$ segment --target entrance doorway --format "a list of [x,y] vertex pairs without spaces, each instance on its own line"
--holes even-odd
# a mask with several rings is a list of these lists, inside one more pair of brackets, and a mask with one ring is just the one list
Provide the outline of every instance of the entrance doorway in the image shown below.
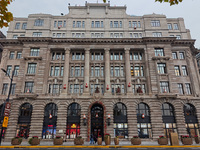
[[104,134],[103,128],[104,126],[103,121],[104,113],[102,105],[98,104],[94,104],[91,109],[91,133],[94,137],[98,138],[98,136],[101,136],[103,141],[104,136],[103,132]]

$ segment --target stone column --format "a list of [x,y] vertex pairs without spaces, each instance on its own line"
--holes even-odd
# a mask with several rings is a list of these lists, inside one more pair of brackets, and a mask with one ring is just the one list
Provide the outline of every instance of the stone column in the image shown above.
[[[130,48],[126,48],[124,49],[125,51],[125,60],[126,74],[126,85],[127,93],[132,93],[132,88],[131,79],[130,64],[130,59],[129,61],[130,57]],[[128,87],[129,83],[131,84],[131,87]]]
[[[67,48],[65,50],[65,59],[64,68],[63,81],[63,85],[62,94],[63,94],[67,95],[68,91],[68,85],[69,71],[70,70],[69,65],[69,60],[70,50],[71,49]],[[63,88],[66,87],[65,89]]]
[[[105,48],[104,50],[105,52],[105,94],[110,93],[111,93],[110,76],[110,54],[109,56],[110,51],[109,53],[110,49],[109,48]],[[106,88],[109,87],[108,91]]]
[[[89,67],[90,59],[89,55],[90,57],[90,49],[89,48],[85,48],[85,59],[84,74],[84,93],[82,94],[89,94],[90,90],[89,91],[90,87],[89,82],[90,71]],[[87,83],[87,88],[86,86]]]

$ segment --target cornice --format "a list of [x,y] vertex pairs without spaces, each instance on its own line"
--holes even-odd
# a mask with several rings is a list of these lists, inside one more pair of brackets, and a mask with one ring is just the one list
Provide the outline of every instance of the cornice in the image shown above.
[[125,44],[129,45],[130,44],[146,44],[153,43],[151,44],[158,43],[166,43],[174,45],[172,46],[181,45],[186,45],[192,47],[190,46],[194,45],[195,40],[190,39],[180,40],[176,40],[176,38],[172,37],[152,37],[134,38],[60,38],[42,37],[20,37],[17,39],[0,39],[0,44],[4,45],[2,46],[11,45],[21,45],[28,42],[29,43],[33,42],[33,43],[37,42],[38,43],[47,43],[51,45],[54,44],[62,44],[60,43],[67,44],[94,44],[116,44],[114,45],[119,44],[117,45]]

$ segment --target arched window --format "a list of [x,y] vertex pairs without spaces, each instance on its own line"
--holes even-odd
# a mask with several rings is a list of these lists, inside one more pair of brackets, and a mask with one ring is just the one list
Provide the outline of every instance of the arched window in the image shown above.
[[162,103],[162,112],[163,126],[164,132],[166,137],[169,137],[169,133],[172,132],[177,132],[176,121],[175,116],[174,109],[172,105],[168,103],[164,103],[163,105]]
[[185,120],[187,132],[190,136],[190,137],[194,137],[196,135],[200,136],[199,135],[199,130],[198,121],[196,113],[196,108],[191,104],[184,104],[184,108],[183,106],[184,112]]
[[71,138],[76,138],[78,134],[79,136],[80,134],[80,123],[81,109],[80,105],[77,103],[73,103],[69,105],[67,111],[67,122],[66,137],[70,139]]
[[17,131],[17,136],[19,136],[27,139],[29,136],[30,127],[32,112],[32,105],[29,103],[25,103],[23,104],[22,104],[20,108],[18,120]]
[[45,139],[50,139],[54,138],[55,134],[56,136],[56,131],[57,115],[57,109],[58,111],[57,105],[53,103],[50,103],[46,105],[44,115],[43,127],[42,138]]
[[150,114],[150,110],[148,105],[144,103],[139,103],[141,104],[138,104],[136,111],[137,109],[137,122],[138,132],[138,136],[141,138],[152,138],[152,132],[151,123]]
[[114,136],[120,136],[122,138],[128,138],[128,131],[127,116],[127,110],[126,106],[122,103],[118,103],[114,105],[113,113],[114,115]]

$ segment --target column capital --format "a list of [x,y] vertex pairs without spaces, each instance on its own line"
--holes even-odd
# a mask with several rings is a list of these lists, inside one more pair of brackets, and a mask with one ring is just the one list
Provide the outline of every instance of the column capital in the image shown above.
[[70,48],[65,48],[65,54],[69,54],[70,52]]
[[90,52],[90,48],[84,48],[85,52],[85,53],[89,53]]
[[129,53],[130,49],[131,48],[124,48],[125,52],[125,53]]
[[105,53],[106,52],[109,52],[110,50],[110,48],[104,48]]

